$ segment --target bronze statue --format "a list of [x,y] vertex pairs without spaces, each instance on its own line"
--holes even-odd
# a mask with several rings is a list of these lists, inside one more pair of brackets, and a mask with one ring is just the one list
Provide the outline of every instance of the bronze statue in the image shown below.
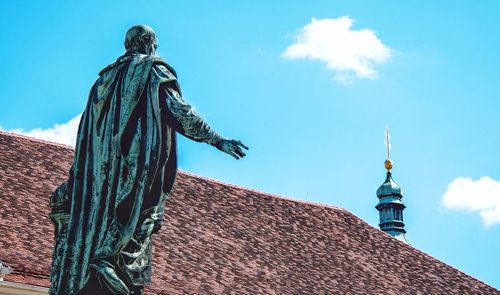
[[50,201],[51,211],[50,215],[55,225],[56,231],[50,280],[51,284],[50,294],[143,294],[143,286],[151,282],[151,236],[161,228],[165,201],[173,186],[176,173],[176,131],[195,141],[207,143],[238,159],[245,156],[243,149],[248,149],[242,142],[221,137],[203,120],[182,97],[175,70],[155,53],[157,45],[155,32],[149,26],[137,25],[127,31],[125,43],[126,53],[101,71],[97,80],[90,90],[88,101],[79,126],[74,161],[67,180],[53,194]]

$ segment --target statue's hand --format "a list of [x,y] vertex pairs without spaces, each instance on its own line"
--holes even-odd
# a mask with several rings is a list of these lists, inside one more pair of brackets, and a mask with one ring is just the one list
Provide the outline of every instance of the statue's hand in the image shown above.
[[234,140],[232,139],[222,138],[218,143],[216,146],[218,149],[232,156],[237,160],[247,155],[243,152],[243,148],[244,149],[248,150],[248,147],[244,145],[241,141]]

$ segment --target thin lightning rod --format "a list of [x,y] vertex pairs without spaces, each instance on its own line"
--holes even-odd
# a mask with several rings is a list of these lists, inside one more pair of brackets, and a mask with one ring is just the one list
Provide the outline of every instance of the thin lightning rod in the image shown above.
[[387,153],[387,159],[390,159],[390,148],[391,150],[390,141],[389,129],[390,128],[386,127],[385,134],[386,143]]

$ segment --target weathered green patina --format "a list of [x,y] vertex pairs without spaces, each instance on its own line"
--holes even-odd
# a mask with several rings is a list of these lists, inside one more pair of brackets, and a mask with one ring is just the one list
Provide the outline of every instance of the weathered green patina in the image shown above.
[[155,55],[156,39],[154,32],[148,26],[135,26],[127,32],[125,44],[127,52],[114,63],[103,69],[90,92],[88,102],[79,126],[74,161],[68,179],[53,194],[50,201],[51,211],[50,215],[56,227],[55,242],[51,272],[51,294],[120,294],[141,293],[143,286],[151,281],[151,236],[160,229],[163,219],[164,203],[173,186],[176,172],[176,131],[196,141],[208,143],[238,159],[246,154],[241,150],[246,147],[239,141],[223,138],[209,127],[182,97],[175,72],[165,61]]

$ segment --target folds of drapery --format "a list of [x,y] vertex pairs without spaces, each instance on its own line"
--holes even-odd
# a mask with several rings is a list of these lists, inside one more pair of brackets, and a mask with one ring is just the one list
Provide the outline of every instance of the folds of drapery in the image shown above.
[[150,281],[151,234],[159,229],[163,216],[163,203],[174,182],[176,166],[175,159],[175,132],[170,128],[173,117],[160,108],[159,89],[164,82],[179,91],[174,75],[162,61],[147,55],[123,56],[103,72],[90,91],[88,102],[79,127],[74,161],[68,180],[55,191],[51,200],[51,216],[56,225],[56,235],[51,274],[51,294],[75,294],[84,287],[89,277],[90,265],[102,265],[99,260],[111,262],[119,275],[133,285],[142,285]]
[[51,272],[51,294],[75,294],[84,287],[89,278],[89,270],[104,267],[113,267],[120,278],[130,285],[141,286],[151,281],[151,235],[160,229],[163,218],[164,203],[173,186],[176,172],[176,131],[191,139],[217,146],[221,139],[182,97],[176,78],[175,72],[167,63],[156,57],[138,54],[124,56],[101,71],[100,76],[90,91],[88,102],[79,126],[74,162],[67,180],[51,196],[51,217],[56,227],[55,242]]

